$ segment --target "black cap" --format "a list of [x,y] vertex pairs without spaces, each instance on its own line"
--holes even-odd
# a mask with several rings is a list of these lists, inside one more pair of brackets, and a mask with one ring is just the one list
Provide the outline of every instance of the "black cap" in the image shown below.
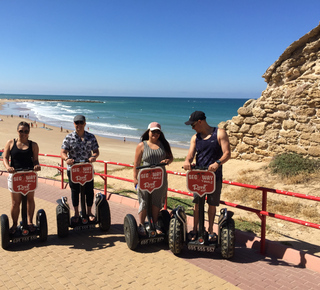
[[191,125],[195,122],[199,120],[205,120],[206,118],[205,113],[201,111],[197,111],[193,112],[190,116],[188,121],[184,123],[187,125]]
[[74,118],[73,122],[74,120],[74,122],[81,121],[85,122],[86,120],[84,116],[82,115],[76,115]]

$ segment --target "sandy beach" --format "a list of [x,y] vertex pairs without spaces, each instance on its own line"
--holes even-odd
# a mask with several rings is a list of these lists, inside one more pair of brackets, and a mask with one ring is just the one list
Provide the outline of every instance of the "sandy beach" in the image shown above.
[[[257,176],[253,184],[262,186],[306,194],[319,195],[319,182],[312,182],[307,184],[291,185],[280,179],[275,178],[266,169],[266,163],[230,159],[224,166],[223,171],[224,179],[230,181],[239,181],[244,171],[251,175]],[[18,137],[17,128],[17,124],[21,121],[33,122],[33,126],[30,132],[29,139],[37,142],[41,153],[45,154],[60,155],[60,150],[62,142],[67,133],[65,129],[61,132],[61,128],[56,127],[41,123],[34,123],[35,121],[15,116],[0,115],[0,128],[1,138],[0,149],[3,149],[7,141],[10,139]],[[298,248],[301,244],[303,249],[307,250],[311,247],[310,251],[320,254],[320,248],[318,242],[320,235],[320,230],[312,229],[279,220],[268,218],[267,224],[273,229],[266,235],[273,240],[282,240],[293,244]],[[96,136],[100,147],[100,153],[99,160],[133,164],[135,151],[138,142],[132,142]],[[108,178],[108,190],[133,190],[133,184],[129,182],[125,182]],[[175,189],[187,191],[185,177],[169,175],[169,187]],[[232,197],[235,192],[239,190],[238,187],[223,185],[222,199],[233,203]],[[115,175],[127,178],[132,180],[132,171],[120,166],[112,166],[108,165],[108,170],[118,169]],[[255,214],[232,208],[237,219],[242,218],[258,222],[259,220]],[[43,167],[38,176],[59,178],[57,169]],[[44,156],[40,156],[39,159],[42,164],[58,165],[61,159]],[[173,154],[175,158],[184,158],[187,154],[187,149],[172,147]],[[183,161],[179,161],[167,166],[167,170],[178,172],[183,172],[182,167]],[[96,171],[103,172],[103,163],[95,163],[94,167]],[[283,199],[280,196],[269,194],[267,198]],[[306,203],[306,205],[317,208],[320,206],[314,202],[310,205]],[[0,171],[5,169],[1,161],[0,166]],[[6,101],[8,100],[0,100],[0,106]],[[294,199],[299,203],[305,203],[304,201]],[[100,177],[96,177],[96,181],[102,181]]]

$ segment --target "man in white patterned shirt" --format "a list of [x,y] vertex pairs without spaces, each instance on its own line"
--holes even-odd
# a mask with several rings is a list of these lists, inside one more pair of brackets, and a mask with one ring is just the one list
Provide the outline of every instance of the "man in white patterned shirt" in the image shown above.
[[[96,161],[99,155],[99,146],[97,141],[94,135],[84,130],[86,123],[86,118],[82,115],[78,115],[74,117],[74,121],[75,131],[67,135],[63,141],[61,148],[61,157],[67,164],[69,183],[71,189],[72,201],[73,206],[75,211],[75,215],[71,218],[73,223],[78,223],[79,219],[79,201],[80,185],[72,183],[70,176],[70,169],[73,164],[83,161],[87,161],[91,163]],[[94,221],[95,217],[92,213],[92,208],[94,196],[93,187],[94,189],[94,180],[85,184],[85,189],[87,209],[87,213],[90,221]]]

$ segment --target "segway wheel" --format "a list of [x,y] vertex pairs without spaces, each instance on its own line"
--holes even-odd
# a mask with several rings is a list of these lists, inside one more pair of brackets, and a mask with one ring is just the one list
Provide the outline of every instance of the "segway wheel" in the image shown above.
[[45,211],[42,209],[40,209],[37,213],[37,226],[38,226],[40,230],[39,237],[41,242],[45,242],[47,239],[48,233],[47,220]]
[[138,234],[137,225],[135,218],[131,214],[127,214],[124,219],[124,233],[126,242],[129,249],[134,250],[138,246],[139,242],[139,238]]
[[57,233],[59,237],[64,237],[68,236],[69,230],[69,214],[68,210],[64,207],[60,205],[57,205],[56,210],[57,228]]
[[107,201],[105,200],[100,204],[99,209],[99,227],[101,231],[108,231],[110,228],[111,222],[111,218],[109,205]]
[[1,244],[3,249],[7,249],[9,245],[10,241],[9,224],[8,216],[4,214],[2,215],[1,216]]
[[172,218],[170,221],[169,234],[168,241],[169,239],[169,249],[176,255],[180,254],[183,248],[183,226],[181,222],[176,218]]
[[226,225],[222,227],[220,234],[221,236],[221,254],[224,259],[230,259],[234,256],[235,242],[235,229],[234,220],[230,220]]

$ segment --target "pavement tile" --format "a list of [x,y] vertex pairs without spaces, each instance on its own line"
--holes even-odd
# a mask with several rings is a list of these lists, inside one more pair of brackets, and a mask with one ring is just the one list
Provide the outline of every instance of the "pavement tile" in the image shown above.
[[[102,233],[99,229],[78,232],[70,231],[68,238],[62,239],[57,237],[55,212],[56,200],[62,196],[67,196],[70,202],[70,189],[63,190],[44,183],[39,183],[36,193],[36,209],[43,208],[47,213],[49,235],[47,243],[41,243],[37,241],[13,245],[8,251],[0,250],[3,263],[0,267],[0,287],[6,289],[22,288],[27,289],[139,289],[146,287],[156,289],[176,288],[187,289],[201,288],[206,289],[237,289],[236,285],[242,289],[263,289],[262,285],[268,289],[286,287],[291,284],[291,289],[298,285],[303,285],[315,289],[320,287],[320,273],[306,269],[298,268],[282,260],[263,256],[254,250],[237,245],[235,257],[230,261],[222,260],[218,251],[210,255],[186,250],[178,257],[173,255],[165,244],[148,245],[131,252],[127,247],[124,239],[122,226],[125,215],[131,212],[137,219],[137,209],[130,205],[130,201],[112,195],[109,201],[112,218],[112,224],[108,233]],[[6,177],[0,175],[0,212],[9,215],[11,202],[9,193],[6,188]],[[30,265],[33,270],[26,274],[25,269],[30,269]],[[281,285],[281,278],[286,282]]]

